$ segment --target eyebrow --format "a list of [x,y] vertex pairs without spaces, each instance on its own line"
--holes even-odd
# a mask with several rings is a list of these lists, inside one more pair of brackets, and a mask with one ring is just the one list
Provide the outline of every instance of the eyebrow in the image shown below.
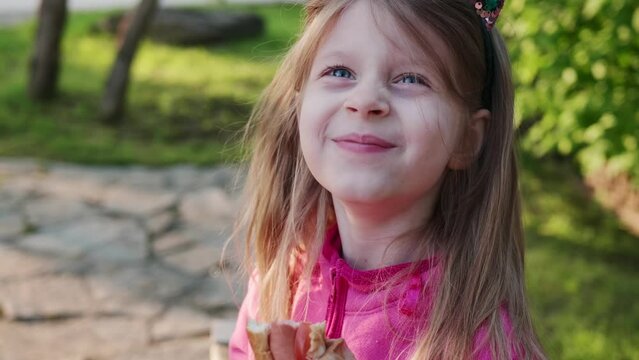
[[325,53],[322,53],[318,54],[318,58],[322,58],[322,59],[334,57],[339,58],[348,58],[349,56],[346,52],[339,50],[332,50]]

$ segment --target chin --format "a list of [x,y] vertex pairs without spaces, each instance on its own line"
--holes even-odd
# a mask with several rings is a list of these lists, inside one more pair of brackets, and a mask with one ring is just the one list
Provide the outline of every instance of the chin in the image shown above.
[[366,204],[373,204],[381,202],[388,197],[385,190],[380,188],[360,186],[339,186],[329,190],[333,197],[343,202]]

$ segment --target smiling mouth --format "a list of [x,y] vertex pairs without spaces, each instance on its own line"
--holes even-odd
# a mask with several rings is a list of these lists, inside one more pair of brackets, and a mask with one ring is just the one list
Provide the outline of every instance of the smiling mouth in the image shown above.
[[332,139],[340,148],[359,153],[374,153],[388,151],[398,146],[375,135],[347,134],[349,135],[342,136]]

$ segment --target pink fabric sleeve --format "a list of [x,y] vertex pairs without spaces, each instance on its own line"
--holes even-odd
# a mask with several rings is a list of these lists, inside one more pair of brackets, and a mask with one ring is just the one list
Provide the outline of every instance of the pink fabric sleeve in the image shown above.
[[249,278],[247,293],[244,299],[239,312],[235,328],[229,343],[229,360],[247,360],[254,359],[254,355],[248,341],[248,338],[246,332],[246,326],[249,318],[256,319],[257,315],[258,294],[257,289],[257,280],[255,274]]
[[[475,360],[493,360],[493,358],[488,340],[488,330],[486,326],[483,326],[478,329],[473,341],[474,345],[473,358]],[[513,340],[512,327],[512,323],[505,306],[503,304],[500,309],[500,313],[503,329],[504,329],[509,349],[509,360],[521,360],[516,349],[516,345]]]

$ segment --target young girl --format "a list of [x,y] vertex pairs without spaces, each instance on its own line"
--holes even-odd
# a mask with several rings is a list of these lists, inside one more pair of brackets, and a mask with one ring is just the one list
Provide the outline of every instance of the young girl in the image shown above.
[[307,16],[303,33],[292,48],[253,113],[250,122],[253,155],[248,178],[248,208],[238,228],[245,234],[250,281],[230,346],[231,360],[253,358],[246,336],[247,319],[269,322],[287,319],[310,322],[326,321],[326,337],[343,338],[357,359],[536,359],[545,357],[534,332],[526,304],[524,280],[524,249],[513,138],[513,93],[508,56],[502,39],[493,25],[504,1],[430,0],[312,0],[307,2]]

